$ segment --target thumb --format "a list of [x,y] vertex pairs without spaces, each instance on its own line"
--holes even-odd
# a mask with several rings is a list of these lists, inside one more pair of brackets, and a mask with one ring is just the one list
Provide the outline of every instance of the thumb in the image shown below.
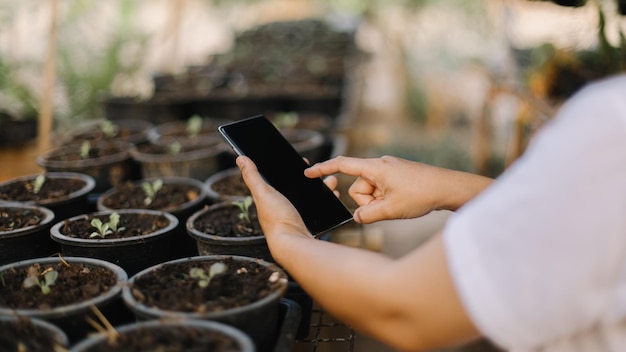
[[269,187],[265,181],[259,173],[256,166],[252,160],[245,156],[238,156],[236,160],[236,165],[240,168],[244,181],[250,190],[253,196],[254,196],[258,193],[257,190],[263,187]]
[[372,202],[372,203],[358,207],[355,211],[353,215],[355,221],[359,223],[366,224],[372,223],[380,220],[383,218],[384,210],[384,204],[381,202]]

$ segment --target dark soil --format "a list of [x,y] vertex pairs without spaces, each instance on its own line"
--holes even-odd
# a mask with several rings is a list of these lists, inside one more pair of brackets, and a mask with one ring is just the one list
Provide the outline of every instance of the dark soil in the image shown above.
[[215,210],[206,212],[201,216],[197,217],[193,225],[196,230],[207,234],[225,237],[243,237],[264,236],[257,215],[256,209],[253,205],[249,211],[249,221],[240,217],[241,212],[239,208],[234,206],[216,208]]
[[[0,273],[0,307],[16,309],[47,309],[79,303],[96,297],[110,290],[117,283],[116,274],[105,268],[79,263],[72,263],[67,265],[62,262],[42,265],[36,264],[30,267],[11,268]],[[27,288],[22,287],[23,281],[28,275],[28,271],[41,273],[50,268],[56,270],[58,274],[55,284],[51,286],[51,292],[44,295],[38,285]]]
[[0,232],[6,232],[37,225],[45,218],[45,214],[37,210],[31,209],[8,207],[0,207]]
[[24,317],[14,321],[0,321],[0,351],[14,352],[29,351],[54,351],[58,350],[58,344],[51,332],[34,324],[28,318]]
[[31,180],[17,181],[0,187],[0,199],[11,201],[40,201],[66,198],[65,197],[84,188],[86,184],[83,180],[68,178],[47,178],[38,193],[33,193],[33,184],[35,177]]
[[229,175],[215,182],[211,186],[212,190],[220,195],[237,196],[241,196],[243,197],[251,195],[250,191],[247,186],[244,182],[242,177],[240,173]]
[[63,144],[71,144],[80,143],[85,140],[89,140],[93,143],[100,143],[103,141],[120,140],[131,143],[135,143],[137,141],[141,142],[147,140],[147,133],[140,129],[123,126],[113,123],[113,124],[117,129],[115,134],[111,136],[105,133],[102,128],[102,125],[98,124],[91,129],[86,131],[73,133],[68,136],[67,141]]
[[[170,123],[166,126],[169,128],[159,128],[160,137],[177,137],[194,138],[189,133],[187,129],[188,125],[188,121],[180,121],[177,123]],[[207,136],[218,136],[218,127],[220,123],[206,118],[202,120],[202,124],[200,129],[197,135],[198,137]]]
[[173,152],[171,148],[171,144],[179,141],[172,139],[170,144],[153,144],[151,143],[138,146],[137,150],[141,153],[145,154],[154,155],[174,155],[182,153],[191,152],[199,150],[211,149],[219,144],[215,142],[208,143],[204,143],[200,141],[194,143],[192,140],[187,140],[183,143],[179,142],[180,150]]
[[243,306],[258,301],[285,284],[277,280],[270,282],[270,277],[274,271],[252,261],[239,261],[231,258],[227,258],[221,261],[228,267],[224,273],[215,275],[211,280],[208,287],[203,288],[198,285],[198,279],[191,278],[189,274],[190,269],[194,267],[201,267],[207,274],[214,261],[207,260],[202,262],[195,261],[183,262],[165,265],[151,272],[138,278],[132,285],[133,296],[140,302],[146,305],[169,311],[207,313]]
[[91,159],[95,159],[124,152],[124,150],[115,144],[110,142],[106,142],[102,143],[92,143],[87,156],[82,158],[80,151],[81,143],[77,143],[69,144],[63,147],[62,148],[62,152],[49,155],[49,161],[78,161]]
[[115,342],[105,342],[88,350],[91,352],[132,351],[159,351],[176,352],[199,351],[226,352],[236,352],[241,350],[239,344],[232,337],[217,332],[191,328],[167,326],[157,330],[153,329],[140,329],[120,334],[120,336]]
[[164,183],[162,187],[157,193],[156,197],[150,204],[146,205],[144,201],[146,197],[144,190],[141,188],[141,184],[137,184],[132,182],[127,182],[116,187],[117,191],[104,198],[102,204],[111,209],[148,209],[166,211],[172,211],[178,209],[184,204],[192,201],[198,198],[201,191],[196,187],[191,185],[170,183]]
[[[124,229],[107,235],[105,239],[114,239],[131,237],[135,236],[148,235],[168,226],[170,222],[166,217],[162,215],[156,216],[152,214],[129,213],[121,213],[118,227]],[[85,219],[72,220],[66,219],[63,226],[59,231],[68,237],[77,238],[89,239],[90,234],[98,230],[91,225],[91,219],[98,218],[104,223],[109,222],[109,215],[97,215],[99,216],[88,215]]]

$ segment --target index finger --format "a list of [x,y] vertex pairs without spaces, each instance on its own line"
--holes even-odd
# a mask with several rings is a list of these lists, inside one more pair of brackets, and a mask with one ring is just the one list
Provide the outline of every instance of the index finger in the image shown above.
[[341,173],[353,176],[361,176],[363,171],[367,165],[366,159],[341,156],[338,156],[332,159],[318,163],[310,167],[305,170],[305,175],[310,178],[320,177],[332,175],[337,173]]

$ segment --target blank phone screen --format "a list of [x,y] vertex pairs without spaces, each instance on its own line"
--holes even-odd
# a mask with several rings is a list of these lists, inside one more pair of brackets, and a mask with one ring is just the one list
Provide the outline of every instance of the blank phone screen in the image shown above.
[[268,183],[285,196],[297,209],[309,231],[316,236],[328,231],[351,220],[353,215],[323,182],[320,178],[311,179],[304,175],[304,171],[308,166],[302,157],[272,123],[264,115],[259,115],[220,126],[219,130],[224,137],[231,145],[237,154],[245,155],[254,161],[260,173]]

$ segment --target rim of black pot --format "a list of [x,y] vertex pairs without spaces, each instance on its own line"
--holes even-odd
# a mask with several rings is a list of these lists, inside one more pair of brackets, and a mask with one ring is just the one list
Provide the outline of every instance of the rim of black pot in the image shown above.
[[[131,182],[135,185],[140,185],[144,182],[151,182],[158,179],[162,180],[164,185],[167,184],[185,184],[197,187],[200,193],[197,198],[182,204],[176,211],[167,211],[174,215],[181,213],[183,213],[189,209],[194,207],[204,202],[207,197],[207,191],[205,185],[199,180],[190,177],[174,176],[169,176],[167,177],[151,177],[138,180]],[[96,203],[98,211],[122,210],[120,209],[113,209],[108,207],[103,204],[104,199],[118,192],[118,187],[113,187],[98,196]]]
[[[217,319],[244,312],[264,306],[274,301],[278,302],[284,295],[286,291],[288,283],[288,277],[285,271],[277,265],[261,259],[234,255],[206,255],[175,259],[160,263],[145,269],[133,275],[128,281],[128,285],[125,285],[122,290],[122,297],[125,304],[136,314],[146,317],[167,318],[165,317],[195,319]],[[137,301],[132,294],[133,284],[139,277],[149,274],[160,267],[190,261],[217,261],[231,258],[237,260],[256,262],[279,273],[280,278],[284,283],[279,290],[274,291],[259,300],[246,305],[217,312],[198,313],[194,312],[183,312],[166,310],[148,306]]]
[[240,169],[237,167],[234,167],[216,172],[205,180],[204,183],[207,193],[208,198],[215,202],[242,200],[247,196],[235,195],[221,194],[212,189],[212,185],[218,181],[231,176],[237,175],[241,173]]
[[[176,120],[164,122],[155,126],[149,131],[149,137],[151,142],[161,137],[167,136],[171,136],[172,129],[176,133],[181,132],[185,132],[188,122],[187,120]],[[224,118],[202,117],[203,125],[206,124],[213,125],[216,127],[214,132],[218,134],[217,126],[227,123],[232,122],[232,120]],[[188,137],[180,135],[179,138],[186,138]],[[166,133],[170,131],[170,134]]]
[[35,229],[36,229],[50,225],[55,218],[55,215],[53,211],[43,206],[32,204],[27,204],[19,202],[7,201],[0,201],[0,208],[4,207],[5,208],[28,209],[40,211],[44,214],[44,219],[38,224],[18,229],[11,231],[0,231],[0,238],[10,238],[19,236],[31,233]]
[[36,327],[41,328],[45,330],[50,333],[53,340],[59,345],[64,348],[69,345],[69,340],[66,333],[62,329],[55,325],[49,322],[42,319],[31,317],[21,317],[17,315],[11,316],[0,316],[0,321],[5,322],[19,322],[25,318]]
[[[101,247],[124,246],[150,241],[169,232],[177,227],[179,222],[177,217],[167,212],[157,210],[139,209],[121,209],[117,210],[110,210],[95,212],[87,214],[83,214],[59,221],[52,226],[50,230],[51,237],[54,241],[59,243],[82,247]],[[99,238],[76,238],[65,235],[61,231],[61,227],[68,221],[73,221],[83,219],[92,216],[108,215],[115,212],[119,214],[149,214],[157,216],[165,216],[170,222],[168,226],[146,235],[139,235],[115,239]]]
[[100,124],[108,121],[119,127],[130,129],[132,133],[126,138],[122,140],[135,144],[146,142],[149,140],[149,132],[154,126],[154,124],[146,120],[134,119],[122,119],[118,120],[112,119],[100,118],[98,119],[92,119],[81,123],[68,131],[61,137],[65,142],[62,143],[65,144],[72,143],[73,139],[82,134],[86,133],[95,128],[98,128]]
[[[164,328],[173,327],[185,327],[190,326],[193,328],[209,331],[218,332],[234,339],[240,346],[240,352],[255,352],[255,346],[251,338],[241,330],[221,322],[205,320],[185,319],[173,319],[169,320],[152,320],[123,324],[114,329],[121,335],[131,333],[141,329],[153,329],[157,331]],[[76,343],[69,351],[76,352],[87,351],[94,347],[106,342],[108,338],[108,334],[98,333],[82,340]]]
[[85,186],[80,189],[64,196],[55,198],[38,201],[15,201],[17,202],[27,204],[35,204],[44,206],[47,205],[61,205],[86,195],[95,189],[95,179],[91,176],[83,173],[71,172],[42,172],[44,173],[33,174],[16,177],[0,183],[0,187],[6,186],[15,183],[33,180],[38,176],[43,174],[46,178],[59,179],[79,179],[85,182]]
[[222,208],[229,207],[237,207],[228,201],[223,201],[203,208],[197,211],[188,218],[186,222],[186,228],[189,235],[197,240],[206,242],[206,241],[222,243],[240,244],[247,243],[262,243],[266,242],[265,236],[263,235],[243,237],[234,237],[214,235],[209,234],[199,231],[194,227],[194,223],[198,218],[211,211]]
[[174,154],[155,154],[142,152],[139,147],[133,146],[129,151],[132,158],[137,161],[147,163],[159,163],[164,161],[171,162],[177,162],[198,160],[206,158],[220,155],[228,150],[227,146],[220,137],[215,136],[207,137],[205,136],[200,138],[204,141],[208,141],[206,145],[198,149],[188,151],[184,151]]
[[[103,267],[114,273],[117,279],[117,284],[111,287],[111,289],[103,294],[85,301],[53,308],[49,309],[29,309],[0,307],[0,315],[22,315],[44,319],[55,318],[67,316],[69,308],[73,311],[89,311],[91,306],[97,306],[121,294],[122,289],[128,281],[128,276],[125,270],[113,263],[103,260],[87,257],[63,257],[63,261],[71,263],[85,263],[94,266]],[[17,268],[27,266],[34,264],[55,264],[62,261],[60,257],[44,257],[30,259],[7,264],[0,266],[0,272],[13,268]]]
[[53,158],[63,155],[70,154],[74,154],[80,146],[80,143],[78,143],[62,146],[55,148],[37,157],[37,164],[45,168],[73,168],[81,168],[105,164],[110,164],[125,161],[130,159],[129,149],[133,146],[133,143],[116,140],[105,143],[112,143],[118,151],[115,153],[99,157],[80,160],[50,160]]

